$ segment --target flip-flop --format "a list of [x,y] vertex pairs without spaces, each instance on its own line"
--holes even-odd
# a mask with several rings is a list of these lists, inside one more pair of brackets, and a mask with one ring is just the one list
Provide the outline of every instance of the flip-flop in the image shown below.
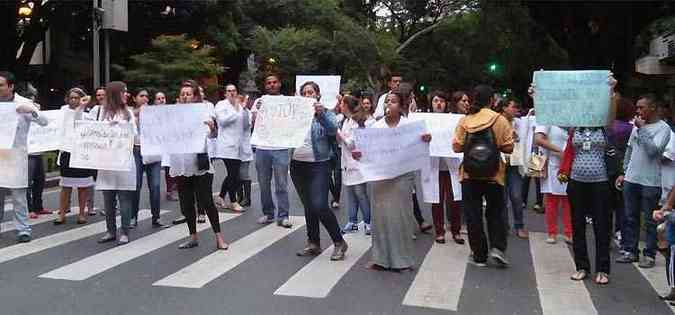
[[[597,272],[595,279],[595,283],[599,285],[605,285],[609,284],[609,277],[606,273],[600,272],[598,274]],[[605,279],[603,280],[598,280],[600,279]]]
[[576,272],[569,278],[572,280],[576,281],[580,281],[585,280],[588,276],[588,272],[584,270],[580,270]]

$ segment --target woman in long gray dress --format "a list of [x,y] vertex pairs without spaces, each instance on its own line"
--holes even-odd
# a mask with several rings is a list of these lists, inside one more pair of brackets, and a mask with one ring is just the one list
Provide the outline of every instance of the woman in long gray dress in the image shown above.
[[[372,232],[372,259],[366,267],[373,270],[407,271],[412,269],[415,262],[414,255],[414,242],[412,237],[415,231],[416,222],[411,211],[412,203],[410,195],[414,185],[414,172],[410,172],[391,179],[371,182],[372,192],[371,208]],[[386,99],[386,116],[370,128],[394,128],[409,122],[404,115],[406,102],[403,94],[396,91],[389,93]],[[420,141],[430,142],[431,134],[423,134]],[[358,150],[352,152],[354,159],[361,159],[361,154]]]

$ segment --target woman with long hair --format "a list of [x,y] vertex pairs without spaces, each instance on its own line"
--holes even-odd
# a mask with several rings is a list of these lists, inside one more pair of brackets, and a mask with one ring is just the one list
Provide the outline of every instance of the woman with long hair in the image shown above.
[[[415,176],[413,171],[391,179],[371,182],[372,190],[371,214],[372,218],[372,261],[366,266],[370,269],[377,270],[407,271],[412,270],[415,262],[414,255],[414,243],[411,236],[414,235],[414,219],[411,212],[412,202],[410,196],[415,184]],[[373,124],[372,128],[395,128],[408,122],[406,115],[408,102],[405,94],[395,90],[387,95],[385,101],[385,117]],[[353,159],[361,159],[361,152],[356,148],[352,153]],[[420,141],[431,142],[431,134],[423,134]]]
[[329,190],[328,186],[329,174],[330,149],[328,139],[336,135],[337,128],[333,111],[327,111],[320,102],[320,87],[314,82],[310,81],[302,84],[300,90],[302,96],[316,99],[314,106],[315,112],[310,131],[301,147],[292,150],[292,155],[290,167],[290,174],[294,185],[304,207],[308,237],[307,246],[297,253],[300,256],[315,256],[321,253],[319,223],[323,224],[335,245],[330,260],[344,260],[348,246],[342,236],[338,222],[334,214],[329,208],[327,203]]
[[[82,224],[87,223],[86,205],[88,200],[89,188],[94,185],[93,170],[73,168],[69,166],[71,153],[66,150],[60,150],[58,158],[61,178],[60,183],[61,188],[60,197],[59,217],[54,222],[55,226],[65,223],[65,215],[70,209],[70,201],[73,188],[77,188],[79,205],[79,214],[77,220],[77,224]],[[66,95],[66,103],[68,104],[61,107],[61,111],[74,111],[74,120],[82,119],[85,106],[81,102],[81,98],[85,96],[85,92],[79,88],[71,88]],[[74,142],[74,138],[69,139],[64,139],[64,141]]]
[[[117,171],[99,170],[96,182],[96,189],[103,192],[107,231],[97,242],[104,243],[118,240],[118,245],[123,245],[129,243],[129,232],[132,214],[134,196],[136,189],[136,170],[135,163],[131,163],[133,167],[128,171]],[[97,106],[91,109],[87,119],[108,122],[112,124],[131,124],[135,134],[137,130],[133,112],[127,106],[127,90],[125,82],[114,81],[106,84],[106,97],[105,106]],[[121,232],[118,238],[117,232],[116,217],[117,213],[116,204],[119,197],[119,211],[121,215]],[[131,152],[130,160],[134,159]]]
[[[181,211],[188,225],[190,239],[178,247],[182,249],[189,249],[199,245],[196,226],[197,222],[197,211],[195,207],[195,201],[199,208],[205,211],[216,237],[217,249],[226,250],[229,246],[224,240],[220,227],[218,212],[213,201],[212,186],[214,169],[206,153],[200,154],[174,154],[170,156],[170,176],[176,178]],[[178,98],[179,104],[199,103],[203,102],[202,96],[196,83],[190,80],[183,83]],[[216,128],[213,119],[205,122],[213,132]]]

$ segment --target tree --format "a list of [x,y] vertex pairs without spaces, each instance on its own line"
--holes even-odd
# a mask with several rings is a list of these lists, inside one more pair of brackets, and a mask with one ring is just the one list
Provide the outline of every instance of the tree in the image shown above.
[[[183,35],[170,36],[162,35],[152,40],[151,46],[147,52],[131,56],[131,65],[128,69],[118,65],[116,69],[123,74],[124,80],[133,86],[165,91],[171,100],[179,88],[181,80],[194,79],[204,81],[222,73],[223,69],[214,56],[215,48],[207,46],[198,47],[198,42]],[[210,83],[205,86],[206,91],[216,89],[217,84]]]

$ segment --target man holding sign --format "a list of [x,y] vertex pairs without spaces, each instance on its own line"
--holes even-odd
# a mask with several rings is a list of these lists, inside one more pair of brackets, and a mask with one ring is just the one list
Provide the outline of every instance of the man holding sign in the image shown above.
[[6,134],[11,132],[15,133],[12,148],[0,150],[0,167],[3,171],[3,175],[0,179],[0,222],[4,214],[4,203],[6,195],[11,194],[13,200],[15,225],[18,235],[17,242],[30,242],[32,229],[28,222],[26,191],[28,184],[28,165],[27,138],[31,122],[44,126],[49,122],[39,115],[39,109],[28,100],[19,96],[14,93],[14,75],[8,72],[1,71],[0,76],[0,103],[0,107],[6,108],[10,106],[15,107],[16,114],[8,118],[17,120],[12,130],[1,130],[0,133]]
[[[255,162],[260,190],[261,200],[263,215],[257,222],[261,224],[268,224],[274,222],[275,218],[275,207],[271,192],[271,186],[272,176],[274,176],[275,186],[275,194],[277,201],[278,212],[276,218],[278,225],[287,228],[291,228],[292,224],[288,218],[289,203],[287,185],[288,187],[288,175],[290,159],[288,148],[284,148],[256,145],[252,138],[252,144],[256,146],[255,158]],[[267,95],[276,96],[280,96],[281,82],[280,78],[277,74],[267,75],[264,81],[265,89]],[[251,110],[253,114],[254,132],[254,139],[256,130],[262,126],[257,125],[258,113],[264,105],[261,99],[256,100]]]

